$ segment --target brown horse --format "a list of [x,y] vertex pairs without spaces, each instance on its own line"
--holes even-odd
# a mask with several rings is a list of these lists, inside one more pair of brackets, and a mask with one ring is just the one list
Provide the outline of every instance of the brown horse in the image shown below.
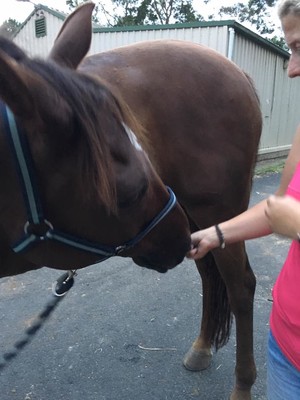
[[[85,58],[90,46],[92,3],[85,3],[67,18],[56,40],[48,61],[28,59],[19,48],[3,40],[0,47],[0,95],[12,113],[1,118],[0,155],[0,177],[2,185],[0,233],[1,275],[11,275],[44,265],[60,268],[78,268],[97,261],[97,254],[70,247],[64,242],[44,239],[55,239],[55,229],[98,243],[114,247],[128,242],[135,245],[123,250],[120,255],[130,257],[140,265],[164,271],[180,262],[189,245],[187,221],[177,203],[168,211],[169,195],[164,185],[172,188],[186,213],[191,231],[214,224],[238,214],[247,208],[262,123],[259,103],[252,83],[240,69],[218,53],[200,45],[177,41],[159,41],[139,43]],[[190,370],[200,370],[209,366],[212,356],[212,347],[219,348],[228,342],[232,312],[235,316],[237,332],[236,381],[231,400],[249,400],[256,373],[253,352],[253,301],[255,289],[255,278],[248,261],[244,242],[216,250],[197,263],[203,286],[203,308],[200,334],[185,357],[184,364]],[[26,235],[40,238],[28,246],[13,243],[19,240],[28,214],[6,136],[7,123],[12,114],[27,140],[36,170],[36,183],[44,210],[45,220],[26,224]],[[159,222],[149,233],[146,228],[158,216]],[[131,240],[145,230],[146,234],[136,243]],[[168,214],[160,219],[167,207]]]
[[0,276],[16,274],[45,265],[61,269],[77,269],[94,263],[116,254],[133,259],[138,264],[164,273],[181,262],[190,246],[190,231],[187,218],[171,190],[166,188],[130,128],[138,134],[139,127],[125,104],[119,99],[98,79],[62,66],[54,62],[31,60],[13,44],[2,39],[0,45],[0,95],[5,104],[1,104],[0,147],[2,195],[0,201],[1,216],[0,227]]

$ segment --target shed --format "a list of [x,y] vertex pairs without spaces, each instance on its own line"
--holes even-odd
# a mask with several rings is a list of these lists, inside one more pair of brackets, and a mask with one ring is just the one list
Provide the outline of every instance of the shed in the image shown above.
[[[293,136],[299,121],[298,103],[300,105],[300,80],[291,81],[287,75],[287,67],[290,54],[232,19],[226,21],[217,21],[188,23],[167,25],[159,25],[107,28],[94,26],[90,54],[96,53],[135,42],[160,39],[170,39],[185,40],[209,46],[230,59],[246,72],[253,79],[260,99],[263,118],[263,131],[259,151],[260,158],[273,158],[287,154],[292,142]],[[50,50],[57,34],[62,25],[66,15],[43,5],[37,5],[34,10],[23,23],[14,38],[15,43],[32,56],[46,57]]]

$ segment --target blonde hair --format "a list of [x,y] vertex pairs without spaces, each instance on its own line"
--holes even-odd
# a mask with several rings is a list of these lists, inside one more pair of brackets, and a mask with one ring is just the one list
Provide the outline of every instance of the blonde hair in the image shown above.
[[298,0],[282,0],[278,7],[278,15],[280,19],[288,15],[293,15],[300,16],[300,1]]

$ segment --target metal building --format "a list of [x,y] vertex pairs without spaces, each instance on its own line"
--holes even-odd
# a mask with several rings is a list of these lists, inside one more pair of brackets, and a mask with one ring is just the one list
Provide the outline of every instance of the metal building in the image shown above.
[[[299,122],[298,104],[300,104],[300,79],[291,81],[287,76],[288,53],[233,20],[226,21],[201,22],[182,24],[112,28],[103,28],[94,26],[90,54],[96,53],[135,42],[160,39],[174,39],[185,40],[200,43],[216,50],[231,60],[251,76],[254,82],[260,99],[264,123],[259,152],[261,158],[272,158],[286,154],[290,148],[295,130]],[[38,5],[21,26],[14,38],[15,42],[32,56],[46,57],[49,52],[66,15],[42,5]]]

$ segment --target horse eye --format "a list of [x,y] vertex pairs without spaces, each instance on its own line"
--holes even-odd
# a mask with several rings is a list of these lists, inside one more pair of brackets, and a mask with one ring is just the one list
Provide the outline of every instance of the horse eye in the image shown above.
[[118,196],[118,200],[117,205],[118,203],[118,208],[124,209],[135,205],[136,203],[142,199],[146,192],[148,187],[148,183],[146,183],[143,185],[135,191],[129,191],[125,194],[124,192],[121,196]]

